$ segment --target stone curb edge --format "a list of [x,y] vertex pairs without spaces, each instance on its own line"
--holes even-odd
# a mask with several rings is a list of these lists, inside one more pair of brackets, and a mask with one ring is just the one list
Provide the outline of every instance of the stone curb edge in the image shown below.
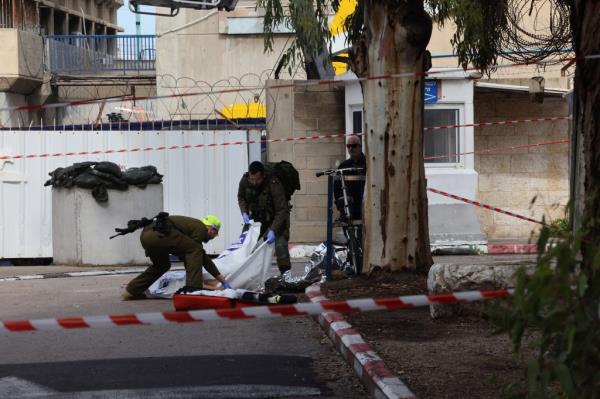
[[537,254],[537,244],[487,244],[488,254],[494,255],[499,254]]
[[[375,399],[383,398],[394,399],[416,399],[415,394],[393,373],[387,369],[383,361],[352,327],[344,318],[342,314],[335,312],[323,313],[317,317],[319,323],[336,348],[352,368]],[[306,288],[305,293],[312,302],[320,302],[328,299],[321,292],[320,283],[316,283]]]
[[[147,269],[146,268],[133,268],[118,270],[96,270],[72,272],[64,272],[44,273],[29,275],[22,275],[11,277],[0,278],[0,282],[15,281],[21,281],[56,278],[77,277],[103,276],[108,275],[116,275],[140,273]],[[184,270],[183,266],[175,266],[169,270]]]

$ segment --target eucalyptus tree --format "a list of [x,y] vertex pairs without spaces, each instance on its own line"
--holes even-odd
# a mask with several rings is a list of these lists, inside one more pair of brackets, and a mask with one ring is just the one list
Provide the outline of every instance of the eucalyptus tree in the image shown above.
[[[456,29],[451,41],[462,67],[472,66],[484,71],[497,63],[498,57],[508,54],[519,54],[529,63],[562,54],[565,45],[571,45],[576,55],[576,125],[583,133],[586,158],[586,197],[594,199],[586,211],[594,221],[589,227],[597,238],[600,230],[600,152],[594,151],[600,139],[600,123],[593,118],[600,115],[600,60],[585,58],[584,55],[600,54],[600,2],[595,0],[358,0],[355,10],[345,21],[349,51],[349,63],[352,70],[361,80],[365,115],[364,137],[368,171],[364,205],[365,239],[364,270],[368,272],[375,267],[426,271],[432,263],[428,230],[427,201],[423,154],[423,85],[430,62],[426,49],[431,36],[433,24],[453,23]],[[283,58],[291,66],[305,54],[322,54],[334,37],[329,29],[329,16],[340,8],[341,0],[257,0],[257,5],[264,9],[265,50],[272,50],[273,34],[281,24],[293,27],[297,36]],[[525,9],[531,10],[542,5],[550,8],[547,38],[535,33],[529,33],[521,25],[523,16],[514,11]],[[529,44],[539,46],[535,51],[505,51],[518,46],[518,50]]]

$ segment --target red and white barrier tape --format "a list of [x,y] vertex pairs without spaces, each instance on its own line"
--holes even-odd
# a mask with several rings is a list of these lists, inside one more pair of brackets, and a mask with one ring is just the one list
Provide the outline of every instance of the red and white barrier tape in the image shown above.
[[354,299],[342,301],[327,301],[316,303],[301,303],[293,305],[262,306],[233,309],[223,309],[174,312],[159,312],[113,315],[91,316],[8,321],[0,321],[0,332],[14,332],[60,330],[65,330],[85,328],[103,328],[133,325],[158,325],[174,323],[185,323],[224,320],[274,318],[295,316],[318,315],[325,312],[351,313],[401,309],[426,306],[437,304],[451,304],[478,301],[495,298],[506,298],[513,294],[513,290],[501,290],[456,292],[447,294],[417,295],[375,299],[376,298]]
[[527,144],[514,146],[489,148],[473,151],[443,155],[424,157],[424,160],[443,159],[452,157],[456,156],[474,154],[474,155],[495,153],[496,152],[509,151],[528,148],[545,146],[548,145],[564,144],[569,143],[569,140],[559,140],[555,141],[545,142],[539,143]]
[[[113,154],[133,152],[142,152],[171,150],[205,148],[210,148],[222,146],[239,145],[259,143],[270,143],[327,139],[336,138],[342,138],[350,136],[362,136],[362,133],[347,134],[341,133],[335,134],[296,137],[265,139],[263,140],[250,140],[207,144],[185,145],[178,145],[140,148],[141,147],[103,150],[85,151],[61,153],[51,153],[20,155],[1,155],[0,160],[9,160],[56,157],[90,155]],[[568,140],[553,141],[506,147],[490,148],[474,151],[424,157],[425,161],[429,160],[449,158],[455,156],[474,154],[487,154],[496,152],[523,149],[526,148],[568,143]]]
[[[491,121],[482,122],[466,124],[460,124],[444,125],[428,127],[423,128],[424,131],[433,131],[456,128],[481,127],[499,125],[508,125],[524,123],[556,121],[563,120],[569,120],[573,118],[570,116],[561,116],[557,117],[545,117],[541,118],[519,119],[513,120]],[[63,124],[63,129],[57,129],[57,126],[52,126],[52,131],[72,131],[66,129]],[[112,128],[106,131],[114,131],[119,132],[122,130]],[[98,132],[104,130],[98,129],[87,131],[88,132]],[[169,130],[165,132],[181,132],[179,130]],[[14,131],[21,131],[26,129],[15,128]],[[171,129],[172,129],[173,123],[178,121],[171,121]],[[11,132],[12,128],[4,128]],[[36,126],[36,128],[42,128],[45,126]],[[161,128],[165,126],[161,122]],[[183,124],[179,126],[185,127]],[[102,129],[102,124],[99,125]]]
[[[121,98],[99,99],[93,99],[46,104],[41,104],[22,106],[4,107],[0,108],[0,111],[28,111],[39,110],[49,108],[60,108],[94,104],[95,103],[108,103],[128,101],[133,102],[137,102],[145,100],[150,100],[196,96],[204,96],[208,95],[247,91],[253,91],[266,88],[266,86],[241,87],[239,88],[165,95],[139,97],[125,96]],[[343,81],[334,79],[312,80],[301,82],[294,82],[286,85],[274,86],[278,89],[282,88],[299,87],[330,84],[338,84],[341,82],[358,82],[374,80],[384,80],[408,77],[420,77],[435,76],[443,78],[445,74],[464,73],[468,71],[478,71],[479,69],[474,67],[465,69],[460,68],[451,68],[435,71],[418,73],[412,72],[347,79]],[[527,62],[493,65],[488,67],[489,70],[493,70],[517,67],[552,64],[556,62],[531,61]],[[561,62],[576,60],[591,60],[600,58],[600,55],[568,57],[562,59]]]
[[318,135],[296,137],[278,138],[259,140],[246,140],[229,142],[205,144],[200,144],[190,145],[192,144],[152,147],[148,147],[142,148],[140,147],[128,149],[127,148],[103,150],[86,151],[59,153],[29,154],[30,155],[4,155],[0,156],[0,160],[14,160],[19,159],[42,158],[69,156],[94,155],[105,154],[111,154],[133,152],[143,152],[185,149],[206,148],[210,148],[222,146],[239,145],[259,143],[269,143],[327,139],[336,138],[343,138],[349,136],[359,136],[363,133],[357,133],[348,135],[344,133],[336,133],[338,134]]
[[495,121],[481,122],[469,124],[463,124],[445,125],[430,127],[426,127],[422,130],[427,131],[431,131],[454,128],[469,127],[480,127],[498,125],[507,125],[523,123],[538,122],[554,121],[563,120],[567,120],[571,119],[571,116],[560,116],[558,117],[549,117],[537,118],[523,119],[511,120]]
[[511,212],[495,207],[476,201],[463,197],[452,194],[433,188],[427,188],[428,191],[444,196],[448,197],[467,203],[477,206],[500,213],[517,218],[531,222],[540,224],[545,225],[545,223],[534,219]]
[[[384,362],[371,347],[351,325],[345,320],[343,315],[336,312],[326,312],[317,317],[319,323],[334,345],[365,384],[374,398],[381,397],[411,399],[415,399],[415,395],[410,390],[392,371],[387,368]],[[316,283],[306,288],[305,292],[312,302],[319,302],[328,300],[321,292],[320,285]]]

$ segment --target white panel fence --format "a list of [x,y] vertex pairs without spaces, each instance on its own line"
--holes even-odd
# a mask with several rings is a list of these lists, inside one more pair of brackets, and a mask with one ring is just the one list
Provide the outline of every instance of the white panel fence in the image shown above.
[[[29,258],[52,257],[52,242],[51,187],[43,187],[50,171],[84,161],[109,161],[117,163],[123,168],[152,165],[163,175],[165,211],[173,213],[201,218],[208,213],[216,214],[223,221],[222,232],[208,247],[209,253],[219,253],[230,243],[236,240],[241,230],[241,219],[237,203],[237,188],[240,177],[246,171],[250,152],[252,161],[260,154],[260,143],[248,145],[233,145],[184,149],[171,149],[91,155],[86,155],[0,160],[0,258]],[[235,141],[260,140],[260,131],[254,130],[249,132],[244,130],[186,131],[51,131],[2,130],[0,134],[0,156],[28,155],[33,154],[102,151],[109,150],[222,143]],[[128,220],[123,220],[124,227]]]

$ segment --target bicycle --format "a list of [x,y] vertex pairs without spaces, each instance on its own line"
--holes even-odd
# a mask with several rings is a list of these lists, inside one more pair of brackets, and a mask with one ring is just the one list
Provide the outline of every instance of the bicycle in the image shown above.
[[346,240],[346,244],[340,244],[346,246],[348,253],[347,259],[350,259],[350,266],[351,274],[360,274],[362,270],[363,251],[362,244],[362,220],[355,220],[352,215],[351,209],[352,205],[352,197],[348,194],[347,180],[357,180],[364,181],[365,176],[352,174],[348,176],[348,173],[355,173],[364,169],[362,168],[345,168],[341,169],[331,169],[315,173],[317,177],[326,176],[333,176],[340,181],[342,190],[341,205],[342,211],[339,218],[335,221],[337,226],[342,227]]

